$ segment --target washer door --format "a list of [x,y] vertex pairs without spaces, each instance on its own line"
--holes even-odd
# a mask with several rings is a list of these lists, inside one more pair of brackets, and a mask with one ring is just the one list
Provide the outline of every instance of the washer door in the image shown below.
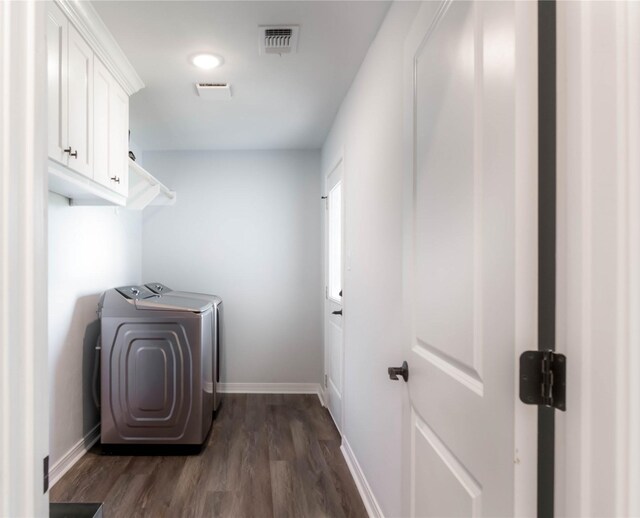
[[125,323],[118,328],[110,358],[111,390],[110,405],[114,423],[120,439],[178,440],[184,436],[192,404],[193,362],[187,331],[181,322],[165,323]]

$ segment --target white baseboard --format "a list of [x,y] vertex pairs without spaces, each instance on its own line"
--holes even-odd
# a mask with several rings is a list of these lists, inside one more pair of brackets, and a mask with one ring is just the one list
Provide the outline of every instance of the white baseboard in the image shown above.
[[383,513],[356,458],[354,453],[349,444],[345,436],[343,436],[340,449],[350,471],[368,513],[371,518],[384,518]]
[[218,386],[218,391],[224,393],[254,393],[277,394],[320,394],[321,388],[320,384],[316,383],[220,383]]
[[53,487],[64,475],[68,471],[69,471],[100,438],[100,424],[98,424],[91,430],[70,449],[51,467],[49,473],[50,487]]
[[320,384],[318,391],[318,396],[320,400],[321,405],[326,408],[327,407],[326,400],[327,402],[325,391]]

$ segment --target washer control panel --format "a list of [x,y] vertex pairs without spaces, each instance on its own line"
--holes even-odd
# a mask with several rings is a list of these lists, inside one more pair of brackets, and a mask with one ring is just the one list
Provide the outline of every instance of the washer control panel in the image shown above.
[[144,285],[153,292],[157,294],[161,294],[171,292],[172,290],[168,287],[167,286],[160,283],[151,283]]
[[158,296],[150,290],[145,286],[134,286],[124,286],[115,289],[127,299],[138,300]]

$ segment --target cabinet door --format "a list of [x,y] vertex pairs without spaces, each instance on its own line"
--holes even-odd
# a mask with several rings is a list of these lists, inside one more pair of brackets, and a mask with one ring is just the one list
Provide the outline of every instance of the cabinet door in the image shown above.
[[97,57],[94,61],[93,89],[93,179],[97,182],[107,187],[114,188],[113,182],[110,178],[110,136],[111,132],[110,115],[110,104],[112,81],[111,75]]
[[113,189],[126,197],[128,194],[128,139],[129,117],[129,98],[125,91],[113,80],[110,91],[109,114],[109,177],[114,183]]
[[93,99],[93,52],[73,26],[69,24],[68,38],[68,145],[71,149],[69,160],[69,168],[87,176],[92,177]]
[[47,25],[46,29],[47,49],[48,84],[47,88],[48,98],[48,153],[49,157],[66,165],[68,157],[64,150],[67,146],[67,73],[68,21],[62,12],[54,2],[49,2],[47,9]]

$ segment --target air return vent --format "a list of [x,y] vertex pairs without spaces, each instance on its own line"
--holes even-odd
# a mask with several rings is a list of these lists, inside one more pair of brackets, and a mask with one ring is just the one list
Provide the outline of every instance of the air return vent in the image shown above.
[[283,26],[259,26],[259,50],[260,54],[281,54],[295,53],[297,50],[299,27],[294,25]]
[[196,83],[196,89],[199,96],[208,100],[229,100],[231,97],[231,91],[229,83]]

